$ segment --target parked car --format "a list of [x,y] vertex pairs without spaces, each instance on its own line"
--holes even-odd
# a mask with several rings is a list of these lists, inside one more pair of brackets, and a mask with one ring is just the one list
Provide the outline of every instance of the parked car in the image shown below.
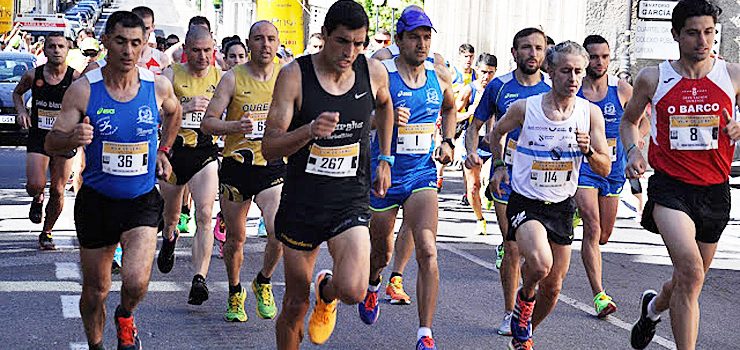
[[[12,98],[12,93],[21,78],[26,71],[35,67],[36,59],[33,55],[25,53],[5,52],[0,52],[0,145],[21,146],[25,146],[27,141],[27,130],[23,130],[16,122],[17,113]],[[28,91],[23,97],[27,107],[30,102],[32,92]]]

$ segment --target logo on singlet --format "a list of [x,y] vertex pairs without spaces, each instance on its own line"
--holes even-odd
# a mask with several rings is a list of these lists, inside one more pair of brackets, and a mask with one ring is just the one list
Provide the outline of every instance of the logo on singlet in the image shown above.
[[111,124],[111,117],[107,116],[98,120],[96,124],[98,131],[99,129],[99,134],[102,136],[108,136],[112,135],[116,133],[118,129],[118,127],[113,127]]
[[430,88],[426,91],[427,98],[426,103],[429,104],[440,104],[440,100],[439,95],[436,89]]
[[154,119],[152,111],[150,107],[145,105],[138,108],[138,116],[137,123],[146,124],[156,124],[155,120]]
[[604,105],[604,115],[616,115],[616,108],[614,104],[610,102]]

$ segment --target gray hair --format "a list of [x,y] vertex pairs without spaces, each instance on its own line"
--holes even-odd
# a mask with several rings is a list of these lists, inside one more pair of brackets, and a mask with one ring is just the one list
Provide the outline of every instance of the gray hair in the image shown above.
[[546,53],[546,62],[548,67],[552,68],[556,67],[559,57],[565,54],[569,54],[581,56],[585,61],[587,65],[589,60],[589,55],[585,48],[579,44],[575,42],[571,41],[564,41],[548,49]]

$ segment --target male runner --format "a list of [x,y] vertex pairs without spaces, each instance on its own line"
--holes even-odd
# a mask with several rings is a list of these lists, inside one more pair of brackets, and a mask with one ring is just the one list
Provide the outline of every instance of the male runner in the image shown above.
[[526,259],[522,271],[523,284],[517,295],[515,309],[511,319],[512,339],[508,349],[528,350],[533,348],[532,332],[554,308],[569,266],[573,236],[573,215],[576,207],[573,197],[577,189],[580,165],[585,157],[594,172],[602,176],[608,175],[612,166],[605,136],[603,115],[598,107],[577,96],[588,61],[588,53],[577,43],[566,41],[549,49],[546,58],[552,83],[552,91],[515,102],[498,122],[490,136],[494,160],[494,173],[491,183],[498,195],[504,194],[501,184],[510,182],[508,167],[502,159],[504,155],[503,136],[517,128],[521,129],[513,158],[511,184],[512,188],[506,213],[510,224],[507,239],[516,241],[520,254]]
[[[478,133],[483,124],[493,116],[499,120],[515,101],[550,91],[549,77],[538,70],[545,58],[546,35],[538,28],[525,28],[515,34],[511,51],[517,67],[514,71],[496,78],[487,85],[480,102],[474,114],[474,119],[466,131],[466,150],[467,154],[465,166],[470,169],[483,166],[477,152],[479,139]],[[511,335],[510,320],[514,308],[516,291],[519,285],[520,273],[520,257],[516,242],[507,239],[509,228],[506,212],[509,195],[511,190],[507,183],[503,183],[501,195],[493,193],[495,210],[499,227],[503,237],[503,244],[497,247],[497,258],[496,265],[499,269],[504,297],[505,314],[497,332],[502,335]],[[516,151],[516,144],[520,129],[516,128],[507,134],[503,161],[507,164],[509,171]]]
[[[169,57],[159,50],[146,44],[146,41],[138,64],[138,65],[147,69],[158,75],[162,74],[163,70],[169,66],[172,62]],[[140,17],[141,17],[145,24],[145,38],[147,41],[152,34],[155,28],[154,19],[154,12],[149,7],[143,6],[139,6],[132,9],[131,11]]]
[[625,107],[632,94],[632,87],[626,82],[612,75],[607,74],[611,55],[608,41],[599,35],[588,35],[583,44],[589,55],[589,61],[581,89],[577,96],[587,99],[600,108],[604,117],[606,136],[612,164],[610,174],[605,177],[594,174],[588,161],[581,164],[578,188],[575,198],[583,224],[583,238],[581,256],[594,297],[593,301],[597,317],[603,318],[617,310],[617,305],[605,291],[602,284],[602,260],[599,246],[607,243],[613,230],[619,204],[619,196],[626,180],[624,173],[625,158],[619,134],[619,124]]
[[[146,41],[144,37],[145,28],[143,20],[131,12],[117,11],[108,18],[102,39],[108,51],[107,66],[92,71],[71,85],[64,98],[62,111],[46,140],[46,150],[55,154],[63,154],[84,145],[87,164],[83,173],[84,183],[77,196],[75,206],[75,221],[79,243],[83,279],[80,310],[90,349],[103,349],[103,333],[105,322],[105,304],[111,284],[111,265],[115,248],[120,240],[123,250],[121,301],[114,313],[119,349],[140,349],[141,345],[132,313],[147,292],[156,243],[157,227],[161,218],[162,200],[155,186],[156,178],[168,178],[171,171],[168,155],[178,129],[181,111],[170,82],[136,65]],[[160,122],[162,126],[161,142],[157,148],[157,132]]]
[[729,63],[711,55],[720,8],[705,0],[682,0],[674,8],[672,15],[672,34],[679,47],[680,58],[675,61],[665,61],[658,66],[644,68],[636,77],[633,97],[625,111],[620,131],[628,159],[626,169],[627,177],[636,178],[642,176],[647,165],[636,145],[639,139],[638,123],[647,103],[652,104],[651,131],[648,161],[655,171],[648,182],[648,200],[643,212],[642,225],[648,230],[661,235],[673,263],[672,279],[665,283],[659,294],[650,289],[642,293],[640,315],[631,332],[631,346],[636,349],[643,349],[651,342],[663,311],[670,310],[671,325],[677,350],[696,349],[699,324],[699,298],[705,277],[717,248],[717,243],[729,219],[730,195],[728,180],[735,142],[740,138],[740,126],[736,120],[735,109],[740,97],[740,65]]
[[[404,208],[404,222],[415,242],[419,274],[417,281],[419,320],[420,325],[417,335],[417,349],[436,349],[432,335],[431,327],[436,306],[439,278],[436,247],[437,215],[436,169],[434,158],[445,164],[452,160],[454,144],[453,140],[456,118],[451,80],[447,67],[440,61],[433,63],[426,61],[430,49],[433,29],[431,21],[424,12],[408,11],[398,20],[396,41],[401,53],[397,58],[382,61],[389,75],[390,91],[395,111],[399,116],[391,143],[391,172],[392,184],[383,199],[371,194],[370,207],[372,213],[370,232],[371,242],[369,287],[364,302],[358,305],[359,315],[364,323],[373,324],[379,316],[378,290],[381,284],[381,272],[390,262],[392,250],[395,219],[400,207]],[[371,168],[375,169],[387,158],[381,155],[379,139],[373,138]],[[437,118],[442,113],[443,141],[435,151],[434,138]]]
[[303,320],[309,306],[311,276],[321,243],[327,242],[334,263],[333,270],[321,270],[314,281],[316,303],[309,320],[308,332],[311,342],[322,345],[329,339],[336,323],[337,301],[355,305],[363,301],[370,268],[370,240],[367,226],[369,221],[370,163],[369,133],[371,125],[371,113],[375,109],[375,122],[382,155],[388,159],[376,168],[378,173],[372,187],[375,195],[384,196],[390,184],[390,146],[393,119],[386,72],[381,63],[361,55],[369,26],[368,17],[361,5],[353,1],[338,1],[329,8],[321,31],[326,39],[323,50],[313,55],[300,57],[286,66],[279,74],[272,105],[268,117],[263,152],[267,159],[278,159],[288,155],[287,175],[276,220],[276,231],[285,248],[284,260],[286,288],[282,310],[276,325],[277,349],[298,349],[303,336]]
[[[27,70],[13,91],[13,101],[18,114],[17,121],[23,129],[29,129],[26,161],[27,193],[33,198],[29,212],[29,219],[36,224],[41,223],[47,169],[51,169],[51,180],[49,192],[49,201],[46,208],[46,215],[38,241],[40,250],[52,250],[56,249],[52,236],[52,230],[62,211],[64,200],[64,188],[72,170],[72,161],[70,156],[74,156],[75,152],[63,157],[57,156],[51,157],[44,149],[45,137],[53,125],[61,109],[61,103],[65,92],[74,79],[78,78],[79,74],[65,63],[69,48],[67,39],[59,32],[53,32],[46,36],[43,51],[48,60],[46,64]],[[32,92],[32,108],[29,116],[23,96],[30,88]]]
[[454,73],[453,80],[453,87],[456,94],[459,90],[477,79],[476,73],[473,64],[475,57],[475,49],[471,44],[465,43],[458,48],[458,55],[456,63],[452,68],[452,72]]
[[181,103],[183,113],[178,135],[173,146],[171,159],[172,173],[168,179],[159,181],[160,190],[165,203],[163,238],[157,261],[158,270],[163,273],[168,273],[173,267],[175,260],[175,245],[180,233],[177,227],[180,216],[184,185],[189,184],[196,209],[196,230],[192,248],[192,260],[194,275],[188,299],[189,304],[200,305],[209,298],[206,280],[213,248],[213,236],[210,232],[213,206],[218,190],[218,150],[213,136],[205,135],[200,129],[200,124],[221,77],[221,70],[210,65],[214,45],[210,32],[199,27],[189,29],[185,39],[185,53],[189,58],[187,63],[174,65],[164,71],[163,75],[172,82],[175,94]]
[[[274,25],[266,21],[257,21],[250,29],[248,47],[252,53],[251,60],[244,64],[236,66],[226,73],[219,84],[206,112],[206,116],[201,126],[205,133],[215,135],[226,135],[222,166],[220,172],[221,211],[227,227],[223,256],[227,271],[229,286],[228,306],[224,319],[231,322],[246,322],[248,317],[244,309],[246,293],[240,282],[240,270],[244,259],[243,248],[246,238],[246,218],[252,199],[258,205],[266,222],[268,237],[262,268],[251,284],[257,301],[256,310],[260,318],[271,319],[278,315],[270,279],[282,255],[282,246],[275,236],[274,224],[285,174],[285,164],[283,159],[269,160],[263,156],[262,143],[267,115],[273,98],[273,91],[281,66],[273,61],[279,46],[279,33]],[[227,113],[225,120],[220,120],[225,109]]]

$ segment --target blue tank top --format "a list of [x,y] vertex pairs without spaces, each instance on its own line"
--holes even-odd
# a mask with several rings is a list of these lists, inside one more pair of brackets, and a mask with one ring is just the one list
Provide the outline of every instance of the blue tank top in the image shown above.
[[139,91],[133,99],[127,102],[116,101],[110,96],[104,84],[101,68],[91,71],[85,75],[90,83],[90,96],[86,112],[90,119],[94,132],[92,143],[85,147],[86,166],[82,174],[84,184],[107,196],[118,199],[131,199],[150,192],[155,186],[156,176],[157,130],[160,123],[155,91],[154,74],[142,68],[138,68],[140,83]]
[[[424,86],[413,89],[407,86],[399,74],[394,59],[382,61],[389,73],[390,92],[392,97],[393,108],[405,107],[410,109],[409,121],[405,127],[394,126],[393,135],[391,142],[391,155],[395,156],[395,163],[391,170],[391,176],[393,183],[411,177],[425,175],[429,172],[437,172],[433,159],[434,143],[434,136],[436,128],[436,121],[440,112],[443,96],[433,63],[425,61],[426,81]],[[372,139],[371,152],[371,166],[374,170],[378,164],[378,158],[380,154],[379,141],[376,134]],[[375,177],[375,171],[371,171],[372,176]]]
[[[626,158],[619,133],[619,127],[624,111],[618,93],[618,77],[610,75],[608,77],[608,89],[605,98],[600,101],[590,101],[600,108],[604,116],[606,136],[612,163],[611,171],[607,178],[616,181],[625,182],[625,177],[624,170],[626,162]],[[587,161],[582,163],[581,169],[581,173],[598,177],[591,169]],[[581,87],[577,95],[584,98],[583,92]]]

